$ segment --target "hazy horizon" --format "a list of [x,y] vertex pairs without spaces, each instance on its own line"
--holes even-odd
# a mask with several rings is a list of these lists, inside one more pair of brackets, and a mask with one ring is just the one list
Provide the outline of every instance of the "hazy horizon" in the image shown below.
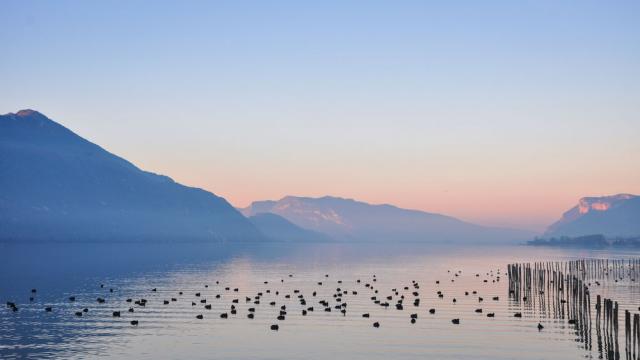
[[640,1],[595,1],[378,1],[208,0],[166,1],[0,0],[0,80],[0,258],[0,358],[54,359],[363,359],[618,359],[640,353]]
[[125,3],[114,6],[100,3],[8,1],[1,6],[0,18],[4,25],[0,33],[6,55],[0,59],[0,75],[6,84],[0,91],[0,114],[32,108],[145,170],[167,175],[179,182],[209,190],[242,208],[254,201],[293,195],[316,197],[330,195],[445,214],[483,225],[542,230],[583,197],[640,192],[640,123],[638,119],[640,82],[637,16],[640,4],[632,2],[570,4],[546,1],[518,5],[493,1],[463,5],[404,2],[391,5],[330,2],[312,5],[293,2],[155,4]]

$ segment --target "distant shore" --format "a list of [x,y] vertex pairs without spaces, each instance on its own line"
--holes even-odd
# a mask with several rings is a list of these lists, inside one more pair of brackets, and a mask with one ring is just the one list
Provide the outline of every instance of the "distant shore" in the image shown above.
[[610,247],[619,248],[640,248],[640,236],[630,237],[622,237],[608,238],[604,235],[600,234],[592,234],[583,236],[571,237],[567,236],[546,238],[536,238],[527,242],[526,245],[533,246],[571,247],[592,248],[606,248]]

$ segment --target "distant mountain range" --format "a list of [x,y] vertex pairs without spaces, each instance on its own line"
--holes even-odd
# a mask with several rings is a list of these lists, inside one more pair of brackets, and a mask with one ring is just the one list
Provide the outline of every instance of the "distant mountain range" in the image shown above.
[[271,213],[279,215],[296,225],[303,228],[326,234],[335,240],[351,241],[401,242],[405,241],[443,243],[515,243],[532,238],[534,233],[518,230],[486,227],[465,222],[448,216],[420,211],[403,209],[390,205],[373,205],[354,200],[328,196],[319,198],[287,196],[277,201],[255,201],[248,207],[240,210],[246,217],[266,213]]
[[332,241],[331,237],[325,234],[303,228],[296,225],[281,216],[271,213],[260,213],[247,218],[266,236],[272,240],[279,241],[302,242],[321,242]]
[[[188,240],[233,242],[238,241],[301,241],[398,242],[408,241],[438,243],[520,243],[534,237],[534,232],[481,226],[444,215],[400,208],[390,205],[374,205],[359,201],[329,196],[318,198],[288,196],[276,201],[257,201],[243,209],[235,209],[223,198],[201,189],[184,186],[167,177],[144,171],[125,160],[88,141],[36,111],[25,110],[0,116],[0,240],[37,241],[105,241]],[[626,193],[612,196],[583,198],[545,233],[546,237],[600,234],[610,237],[640,236],[640,197]]]
[[178,184],[168,177],[143,171],[127,161],[104,150],[36,111],[25,110],[0,116],[0,226],[0,240],[50,241],[63,240],[81,241],[186,240],[225,241],[260,240],[266,239],[252,223],[238,212],[224,199],[204,190]]
[[617,194],[617,195],[597,197],[585,197],[579,200],[578,204],[563,214],[562,218],[548,228],[544,235],[545,237],[578,236],[600,234],[609,238],[622,237],[632,237],[640,235],[640,196],[628,194]]

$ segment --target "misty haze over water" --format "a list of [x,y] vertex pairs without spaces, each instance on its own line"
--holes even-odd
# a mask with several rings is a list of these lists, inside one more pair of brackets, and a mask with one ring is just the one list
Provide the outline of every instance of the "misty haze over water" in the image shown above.
[[[331,356],[342,358],[423,358],[426,352],[441,358],[553,359],[597,356],[597,348],[587,352],[576,340],[575,331],[562,320],[549,318],[509,300],[505,272],[506,264],[519,261],[562,260],[593,257],[604,258],[626,258],[639,255],[635,252],[548,249],[519,246],[454,247],[419,244],[384,245],[380,244],[247,244],[235,246],[194,243],[116,244],[29,244],[1,243],[0,248],[0,298],[17,302],[20,311],[0,311],[0,355],[4,358],[82,358],[88,355],[112,358],[175,358],[187,353],[189,358],[272,358],[293,359],[302,357],[322,359]],[[409,299],[412,291],[402,291],[413,281],[420,283],[421,304],[415,307],[409,302],[403,311],[372,304],[371,296],[385,297],[396,287]],[[317,302],[322,299],[334,302],[332,295],[336,288],[346,289],[347,314],[325,313]],[[624,306],[631,306],[640,295],[635,287],[633,291],[612,287],[606,291]],[[303,315],[295,297],[301,293],[316,311]],[[148,304],[129,314],[127,299],[148,298]],[[280,305],[287,306],[286,321],[275,320]],[[244,301],[246,297],[253,298],[259,291],[264,293],[259,305]],[[231,305],[237,306],[237,314],[221,319],[218,315],[228,312]],[[247,319],[248,307],[255,307],[255,319]],[[73,313],[87,307],[89,311],[79,318]],[[410,313],[419,314],[415,325],[409,322]],[[279,332],[268,330],[272,323],[279,323]],[[370,292],[364,283],[371,284],[381,293]],[[37,289],[34,301],[29,301],[31,288]],[[461,325],[451,325],[451,318],[461,318]],[[539,321],[546,327],[541,333],[535,328]],[[203,299],[213,306],[210,310],[204,309]],[[381,324],[379,330],[370,326],[375,320]],[[54,308],[50,314],[43,311],[45,305]],[[112,317],[112,311],[122,311],[121,317]],[[523,318],[513,318],[514,312],[523,312]],[[478,306],[484,309],[483,314],[473,313]],[[440,290],[446,295],[439,299],[435,290]],[[484,314],[494,312],[496,317],[488,319]],[[128,323],[133,319],[140,321],[136,327]],[[106,303],[98,304],[95,298],[104,298]],[[427,313],[428,308],[436,308],[436,314]],[[76,302],[67,301],[70,296],[76,296]],[[163,300],[176,299],[165,306]],[[362,313],[370,313],[371,318],[363,318]]]

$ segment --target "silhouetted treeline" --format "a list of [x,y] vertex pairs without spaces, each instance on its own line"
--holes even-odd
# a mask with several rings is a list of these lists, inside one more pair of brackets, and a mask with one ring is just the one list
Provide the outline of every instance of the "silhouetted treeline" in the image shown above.
[[527,242],[527,245],[536,246],[547,246],[570,247],[604,248],[607,247],[635,247],[640,248],[640,236],[636,237],[619,237],[608,239],[603,234],[593,234],[584,236],[572,237],[564,236],[560,237],[544,238],[539,238],[537,237],[533,240]]

